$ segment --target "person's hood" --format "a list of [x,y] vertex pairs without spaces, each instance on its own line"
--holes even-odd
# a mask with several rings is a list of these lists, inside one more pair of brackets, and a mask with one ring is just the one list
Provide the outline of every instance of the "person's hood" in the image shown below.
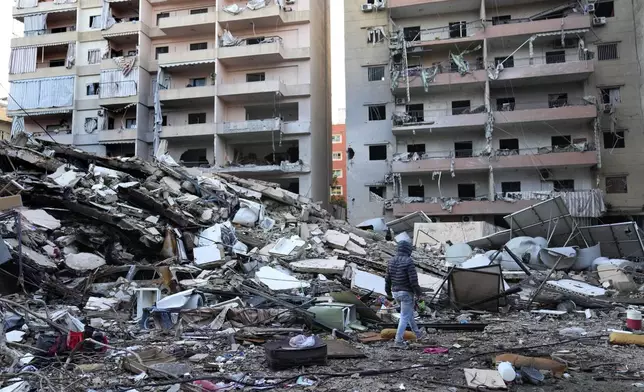
[[408,256],[410,256],[412,252],[413,248],[412,244],[410,242],[406,241],[402,241],[398,243],[397,248],[397,255]]

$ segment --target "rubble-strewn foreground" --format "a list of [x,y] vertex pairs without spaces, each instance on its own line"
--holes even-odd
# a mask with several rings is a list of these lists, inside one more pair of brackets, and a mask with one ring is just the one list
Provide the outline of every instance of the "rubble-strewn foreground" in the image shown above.
[[[489,233],[481,224],[430,224],[421,212],[389,224],[389,232],[359,229],[332,218],[317,203],[268,183],[220,174],[203,174],[177,165],[165,156],[153,164],[132,158],[104,158],[61,145],[33,145],[23,138],[12,143],[0,142],[0,206],[3,214],[0,252],[2,329],[0,333],[1,391],[219,391],[239,389],[313,389],[321,391],[464,390],[576,391],[635,390],[644,386],[644,360],[639,332],[642,276],[638,261],[644,254],[640,229],[633,223],[579,228],[559,197],[510,216],[511,230]],[[386,338],[399,319],[396,306],[385,297],[383,276],[397,246],[386,238],[414,240],[419,282],[426,294],[418,308],[419,322],[429,334],[419,342],[412,335],[409,350],[394,350]],[[478,232],[482,238],[456,238],[458,233]],[[511,362],[498,371],[495,362]]]

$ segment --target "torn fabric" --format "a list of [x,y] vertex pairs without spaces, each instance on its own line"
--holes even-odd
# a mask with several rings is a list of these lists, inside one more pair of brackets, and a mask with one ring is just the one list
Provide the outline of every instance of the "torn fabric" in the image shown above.
[[122,72],[126,78],[134,68],[136,63],[137,56],[121,56],[113,58],[113,60],[117,66]]
[[45,78],[41,79],[13,81],[10,88],[11,94],[7,110],[35,109],[73,106],[74,92],[74,76],[67,76],[65,77]]
[[435,78],[438,73],[439,69],[437,65],[434,65],[433,67],[427,68],[422,69],[421,73],[421,77],[423,84],[425,92],[428,92],[429,88],[429,84],[433,82]]
[[247,8],[251,10],[255,10],[260,9],[266,7],[267,3],[266,0],[248,0],[246,8]]
[[100,20],[101,24],[100,26],[101,30],[107,30],[111,28],[116,22],[112,15],[110,3],[106,0],[102,0],[102,11]]
[[222,36],[222,46],[227,47],[233,46],[237,46],[241,44],[242,40],[238,38],[234,37],[234,36],[229,30],[225,29],[224,30]]
[[12,137],[20,133],[25,131],[24,117],[22,116],[14,116],[12,122],[11,135]]
[[43,13],[39,14],[29,15],[24,17],[24,35],[27,36],[45,35],[47,28],[47,13]]
[[76,43],[69,43],[68,46],[67,54],[65,60],[65,66],[67,69],[71,69],[75,64],[76,48]]
[[112,70],[105,70],[101,71],[99,97],[104,98],[124,97],[136,95],[138,90],[137,88],[138,78],[138,67],[132,70],[126,77],[120,69]]
[[35,47],[27,47],[25,48],[12,48],[11,52],[10,61],[9,74],[18,74],[36,72],[37,48]]
[[237,4],[231,4],[233,5],[225,6],[223,7],[223,11],[233,15],[236,15],[242,12],[246,8],[242,7],[241,7]]
[[153,92],[154,96],[154,117],[153,150],[156,154],[159,148],[163,120],[162,111],[159,94],[160,94],[160,90],[163,86],[162,84],[165,80],[165,73],[163,68],[159,68],[157,75],[157,79],[154,88]]

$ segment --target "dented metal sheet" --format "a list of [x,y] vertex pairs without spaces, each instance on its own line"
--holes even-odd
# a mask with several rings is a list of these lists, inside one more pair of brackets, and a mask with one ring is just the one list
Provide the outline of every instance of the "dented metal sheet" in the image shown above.
[[626,222],[622,223],[591,226],[579,228],[579,230],[587,241],[589,246],[600,244],[601,251],[601,255],[605,257],[615,258],[644,257],[644,246],[642,239],[644,236],[644,232],[639,228],[635,222]]

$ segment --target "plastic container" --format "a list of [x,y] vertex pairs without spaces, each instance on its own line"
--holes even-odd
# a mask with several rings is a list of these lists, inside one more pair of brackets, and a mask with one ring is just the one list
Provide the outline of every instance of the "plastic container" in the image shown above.
[[640,311],[633,309],[628,309],[627,311],[627,315],[626,324],[629,329],[634,330],[641,330],[642,328],[642,315]]
[[498,364],[497,369],[504,381],[509,382],[510,382],[514,381],[516,377],[516,373],[511,363],[509,362],[502,362]]

